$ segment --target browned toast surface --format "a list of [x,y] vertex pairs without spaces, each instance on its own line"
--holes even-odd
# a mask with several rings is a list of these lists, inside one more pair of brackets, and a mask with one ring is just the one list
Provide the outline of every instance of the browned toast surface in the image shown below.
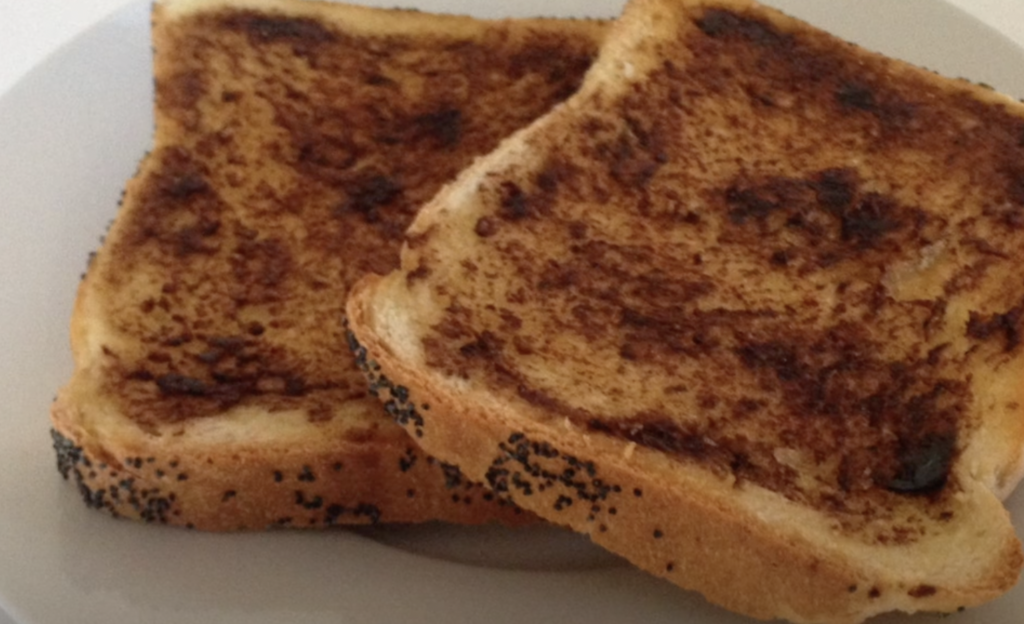
[[[53,409],[60,447],[105,465],[98,478],[93,465],[68,465],[82,480],[101,479],[85,490],[121,515],[139,516],[138,489],[164,501],[159,520],[208,528],[260,528],[272,524],[323,526],[337,522],[448,520],[471,522],[521,517],[479,488],[464,489],[455,470],[427,460],[401,429],[390,423],[349,357],[341,325],[347,288],[363,273],[396,268],[402,233],[420,204],[477,156],[575,91],[596,50],[604,25],[595,22],[544,20],[494,21],[303,1],[242,0],[227,2],[165,2],[154,5],[156,124],[154,147],[127,188],[121,212],[81,286],[71,327],[77,371]],[[107,486],[134,477],[130,492]],[[361,505],[377,509],[372,513],[353,513]]]
[[409,231],[401,272],[362,283],[348,306],[352,329],[391,387],[409,396],[407,427],[422,434],[422,446],[546,518],[566,522],[646,569],[747,614],[805,621],[856,621],[885,610],[951,610],[992,598],[1015,583],[1022,561],[1019,543],[999,501],[1020,479],[1024,444],[1024,357],[1021,333],[1024,286],[1017,273],[1024,236],[1024,107],[998,94],[873,54],[752,2],[637,0],[628,6],[579,94],[464,174],[426,207]]

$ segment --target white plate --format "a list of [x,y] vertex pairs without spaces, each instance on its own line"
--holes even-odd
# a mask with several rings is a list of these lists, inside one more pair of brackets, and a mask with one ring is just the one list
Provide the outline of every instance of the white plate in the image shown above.
[[[21,623],[93,622],[344,623],[490,622],[621,622],[719,624],[750,622],[706,604],[701,598],[639,573],[569,536],[546,531],[514,534],[435,527],[352,532],[210,535],[116,521],[83,506],[71,485],[59,479],[49,441],[47,411],[53,392],[70,374],[67,325],[78,277],[114,213],[120,190],[149,144],[152,120],[147,1],[139,0],[82,35],[28,75],[0,101],[0,400],[0,606]],[[773,4],[866,45],[952,75],[986,82],[1018,97],[1024,96],[1024,52],[949,5],[931,0],[847,0],[843,2],[780,0]],[[615,15],[620,0],[528,0],[514,4],[465,0],[419,0],[421,9],[497,14]],[[989,605],[941,620],[945,624],[1018,624],[1024,611],[1024,584]],[[938,621],[931,616],[885,616],[876,623],[924,623]],[[1024,535],[1024,494],[1017,494],[1008,503]]]

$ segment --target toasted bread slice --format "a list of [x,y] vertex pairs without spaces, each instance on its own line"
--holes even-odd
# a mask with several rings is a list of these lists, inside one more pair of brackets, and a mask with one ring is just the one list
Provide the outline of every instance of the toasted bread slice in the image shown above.
[[422,210],[409,230],[400,271],[356,285],[347,307],[354,348],[384,400],[428,452],[453,463],[524,508],[580,531],[644,569],[743,614],[805,622],[853,623],[885,611],[951,611],[992,599],[1015,584],[1022,562],[1021,548],[1000,498],[1020,479],[1024,444],[1024,280],[1024,106],[996,93],[882,57],[762,6],[742,0],[634,0],[628,5],[578,94],[470,168]]
[[60,469],[75,478],[87,503],[122,516],[211,530],[262,529],[269,526],[320,527],[346,523],[444,521],[518,523],[530,517],[461,478],[457,469],[425,456],[370,395],[344,341],[343,307],[348,288],[363,272],[397,267],[402,233],[419,205],[480,154],[575,91],[594,55],[605,26],[599,22],[546,20],[496,21],[290,0],[166,0],[153,6],[157,125],[153,149],[126,190],[120,212],[81,284],[72,319],[73,375],[51,410]]

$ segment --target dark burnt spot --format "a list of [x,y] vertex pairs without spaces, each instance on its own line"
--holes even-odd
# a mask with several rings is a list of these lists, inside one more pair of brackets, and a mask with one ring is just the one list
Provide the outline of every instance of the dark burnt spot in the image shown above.
[[207,343],[213,348],[223,353],[232,354],[236,354],[243,350],[247,344],[246,339],[240,336],[232,335],[226,335],[224,336],[213,336],[207,339]]
[[302,396],[308,391],[308,384],[302,377],[296,376],[287,376],[285,379],[284,390],[284,394],[288,396]]
[[785,231],[805,237],[810,249],[816,250],[819,266],[829,266],[856,251],[861,252],[879,248],[884,242],[912,235],[925,225],[926,215],[922,210],[901,205],[891,197],[874,192],[861,190],[861,181],[853,169],[828,169],[810,175],[806,178],[771,177],[759,180],[738,178],[721,193],[732,224],[743,226],[749,222],[757,225],[759,238]]
[[1015,165],[1004,168],[1004,176],[1006,180],[1007,188],[1007,195],[1010,201],[1020,207],[1024,208],[1024,167],[1018,165]]
[[872,599],[878,599],[881,595],[881,590],[877,587],[872,587],[868,593],[868,597]]
[[855,196],[858,183],[858,178],[856,170],[839,168],[823,170],[814,177],[813,186],[818,203],[827,210],[837,213],[841,213],[851,205]]
[[1006,312],[985,316],[975,311],[971,311],[966,329],[966,336],[978,340],[987,340],[997,337],[1004,339],[1004,352],[1013,351],[1021,342],[1021,321],[1024,316],[1024,305],[1019,305]]
[[201,380],[196,378],[178,374],[167,374],[156,378],[156,383],[161,392],[166,395],[180,395],[203,396],[207,394],[208,388],[206,384]]
[[767,22],[724,9],[707,9],[696,22],[697,27],[705,34],[714,38],[728,38],[735,37],[744,39],[756,44],[768,46],[780,45],[789,39]]
[[801,378],[804,372],[794,347],[781,342],[766,342],[764,343],[750,343],[742,346],[737,351],[742,363],[747,367],[753,369],[767,368],[772,370],[781,381],[793,381]]
[[950,433],[928,435],[918,439],[910,438],[903,440],[898,453],[899,465],[898,471],[886,484],[887,488],[898,493],[913,494],[928,494],[941,490],[946,483],[956,450],[956,438]]
[[481,217],[477,222],[474,231],[477,235],[483,238],[487,238],[496,235],[499,228],[497,220],[491,217]]
[[182,256],[201,253],[209,254],[217,251],[218,245],[215,240],[210,240],[218,231],[221,225],[218,220],[201,219],[197,225],[184,227],[176,232],[174,237],[176,242],[176,253]]
[[552,193],[556,192],[561,181],[567,170],[565,167],[548,164],[550,165],[539,172],[535,178],[535,185],[543,192],[548,193]]
[[340,210],[346,212],[353,212],[361,214],[367,222],[372,223],[381,219],[378,209],[397,201],[401,196],[404,190],[401,184],[395,179],[389,176],[377,173],[365,176],[353,181],[348,188],[348,198],[341,206]]
[[280,300],[283,295],[282,288],[290,277],[294,275],[295,264],[291,249],[285,241],[273,238],[258,240],[242,240],[237,243],[230,258],[232,276],[237,282],[246,286],[245,292],[239,293],[236,299],[238,303],[254,303]]
[[844,491],[867,490],[877,485],[899,494],[933,494],[944,489],[957,450],[958,428],[969,393],[964,383],[936,377],[934,370],[939,361],[932,359],[903,362],[885,362],[877,359],[857,335],[838,328],[822,340],[796,343],[783,341],[749,342],[735,349],[742,365],[756,371],[768,371],[788,409],[811,429],[804,435],[794,430],[789,436],[809,435],[818,441],[806,440],[810,447],[821,446],[826,440],[820,427],[835,428],[836,443],[841,445],[837,483]]
[[877,106],[874,93],[870,88],[864,85],[850,82],[845,82],[840,84],[835,93],[836,100],[844,107],[865,111],[875,111]]
[[734,186],[727,189],[725,196],[726,202],[729,207],[729,216],[733,223],[742,224],[751,218],[762,219],[781,207],[779,201],[770,199],[753,189],[741,189]]
[[500,209],[499,214],[503,219],[511,221],[518,221],[532,215],[530,208],[528,197],[521,187],[511,181],[507,181],[502,183],[500,190]]
[[579,221],[573,221],[569,223],[569,233],[571,238],[578,241],[586,238],[589,227],[586,223]]
[[430,268],[421,261],[421,263],[416,268],[407,274],[406,279],[407,284],[411,285],[417,281],[423,280],[429,277],[432,272]]
[[902,224],[897,220],[895,200],[876,193],[869,193],[863,197],[857,205],[840,213],[841,223],[841,236],[843,241],[855,243],[859,247],[873,247],[886,235],[900,228]]
[[879,122],[883,128],[894,135],[908,127],[917,114],[917,106],[895,94],[857,82],[840,82],[835,91],[835,100],[842,112],[858,111],[870,114]]
[[206,179],[199,175],[194,173],[187,173],[166,180],[163,190],[164,194],[170,198],[177,200],[185,200],[193,196],[209,192],[212,189]]
[[456,108],[444,108],[437,111],[415,117],[413,123],[417,135],[428,137],[439,147],[443,149],[451,149],[458,145],[463,135],[463,112]]
[[479,358],[492,360],[500,358],[504,343],[493,332],[485,331],[479,335],[475,341],[462,345],[459,349],[460,354],[464,357],[469,358]]
[[253,43],[258,44],[281,42],[311,44],[329,43],[336,40],[337,36],[317,20],[305,18],[274,17],[255,13],[232,13],[222,21],[228,29],[240,30],[247,33]]
[[607,164],[611,178],[627,189],[635,191],[644,189],[657,172],[665,164],[667,157],[660,145],[660,134],[655,131],[644,129],[638,126],[630,126],[627,119],[628,130],[621,132],[615,140],[598,145],[598,153]]
[[924,584],[912,588],[908,591],[908,595],[915,598],[923,598],[935,595],[938,590],[935,586]]

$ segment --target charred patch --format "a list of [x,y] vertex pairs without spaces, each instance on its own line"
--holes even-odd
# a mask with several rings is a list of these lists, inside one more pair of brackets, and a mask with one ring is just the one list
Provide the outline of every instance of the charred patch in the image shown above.
[[892,491],[905,494],[929,494],[941,490],[946,483],[956,452],[956,436],[951,432],[926,435],[916,438],[909,438],[902,440],[897,454],[899,465],[896,473],[889,478],[885,486]]
[[415,117],[413,123],[416,135],[429,138],[439,147],[443,149],[451,149],[458,145],[463,135],[464,120],[462,111],[456,108],[444,108],[437,111]]
[[908,595],[915,598],[925,598],[936,594],[938,590],[935,586],[924,584],[915,587],[908,591]]
[[861,252],[877,248],[887,241],[912,233],[924,226],[926,215],[921,210],[901,205],[891,197],[874,192],[864,192],[856,171],[849,169],[828,169],[811,174],[806,178],[772,177],[761,180],[737,179],[721,193],[731,223],[740,226],[755,224],[761,235],[777,233],[783,230],[804,235],[818,255],[818,263],[824,267],[854,252]]
[[504,343],[493,333],[489,331],[485,331],[478,335],[475,341],[462,345],[459,349],[460,354],[464,357],[469,358],[480,358],[488,360],[495,360],[500,359],[502,350]]
[[761,20],[723,9],[708,9],[695,22],[698,28],[706,35],[713,38],[727,38],[734,37],[743,39],[760,45],[771,46],[781,45],[791,38],[781,33],[770,24]]
[[196,378],[178,374],[167,374],[156,378],[156,385],[163,394],[172,396],[177,395],[203,396],[208,393],[208,385],[201,380]]
[[499,215],[504,219],[510,221],[518,221],[526,218],[532,215],[529,198],[520,186],[510,181],[502,182],[500,189],[500,202]]
[[764,219],[774,212],[787,207],[785,194],[781,184],[776,189],[768,186],[756,188],[744,188],[733,185],[725,191],[725,201],[729,208],[728,216],[734,224],[744,224],[750,219]]
[[290,276],[294,275],[294,258],[287,243],[275,238],[254,240],[240,240],[234,250],[229,261],[233,276],[238,284],[244,285],[244,292],[239,292],[236,298],[239,303],[247,302],[251,303],[277,301],[284,296],[283,289]]
[[235,13],[223,20],[223,24],[228,28],[246,33],[254,44],[263,44],[281,42],[311,44],[320,44],[335,41],[338,37],[317,20],[305,18],[272,17],[255,13]]
[[1024,167],[1018,166],[1007,167],[1004,171],[1004,176],[1006,180],[1007,188],[1007,194],[1011,202],[1021,207],[1024,207]]
[[628,130],[623,132],[613,141],[601,144],[598,148],[599,157],[607,164],[610,177],[627,189],[634,190],[644,189],[657,172],[667,161],[667,155],[656,142],[658,135],[654,132],[640,128],[638,124],[630,124],[627,117]]
[[966,329],[966,336],[978,340],[989,340],[995,337],[1001,337],[1004,342],[1004,352],[1011,352],[1021,343],[1021,321],[1024,316],[1024,305],[1019,305],[1004,313],[1000,313],[984,316],[977,312],[971,311]]
[[840,212],[841,228],[841,237],[844,242],[850,242],[861,248],[874,247],[886,235],[899,229],[901,225],[897,218],[895,201],[888,197],[875,193],[868,193],[857,204]]
[[766,368],[772,370],[781,381],[794,381],[799,379],[804,375],[803,367],[793,346],[782,342],[770,341],[770,342],[746,344],[736,349],[741,361],[747,368],[758,369]]
[[878,106],[875,96],[874,91],[867,86],[862,84],[850,82],[845,82],[840,84],[835,93],[836,101],[845,108],[871,112],[876,111]]
[[491,217],[481,217],[477,222],[474,228],[474,232],[481,238],[488,238],[497,234],[499,227],[497,220]]
[[893,363],[877,359],[869,342],[853,333],[838,329],[820,339],[797,343],[783,340],[740,343],[735,352],[744,367],[770,375],[761,379],[765,387],[778,394],[797,418],[788,426],[793,428],[786,435],[803,448],[824,449],[833,444],[836,450],[827,452],[840,459],[836,480],[842,491],[856,491],[880,487],[899,494],[934,494],[944,489],[957,449],[958,434],[970,391],[964,383],[937,376],[936,369],[941,356],[933,353],[927,359]]
[[857,194],[858,178],[855,170],[838,168],[824,170],[818,173],[813,180],[813,187],[817,201],[825,209],[832,212],[840,213],[848,208],[852,203]]
[[175,200],[186,200],[194,196],[206,193],[210,191],[211,187],[204,177],[197,173],[191,172],[186,172],[177,176],[171,177],[162,181],[162,192],[168,197]]
[[373,223],[378,221],[382,218],[378,211],[381,207],[391,204],[400,198],[404,190],[401,184],[394,178],[383,174],[372,174],[352,182],[348,189],[348,199],[340,206],[340,211],[360,213],[368,223]]

